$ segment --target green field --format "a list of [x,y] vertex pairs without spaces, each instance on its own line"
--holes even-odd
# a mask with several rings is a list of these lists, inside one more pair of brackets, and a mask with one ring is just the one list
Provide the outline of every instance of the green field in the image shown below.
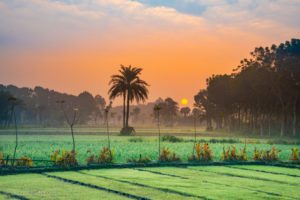
[[[50,160],[50,154],[56,150],[71,150],[72,146],[72,141],[67,129],[20,129],[19,144],[16,157],[27,156],[35,160]],[[274,145],[281,151],[279,155],[281,161],[289,161],[291,153],[291,148],[295,147],[300,148],[299,141],[295,140],[280,141],[279,144],[274,144],[279,140],[251,138],[235,137],[232,136],[216,137],[214,133],[209,136],[204,132],[198,134],[197,140],[202,142],[206,141],[210,143],[210,146],[213,152],[214,161],[219,161],[224,146],[227,147],[235,145],[238,150],[244,147],[247,140],[247,154],[250,161],[255,147],[260,150],[268,150]],[[117,129],[113,129],[111,140],[111,147],[115,156],[114,163],[126,163],[129,158],[138,158],[140,154],[151,158],[152,160],[156,160],[158,156],[158,140],[154,129],[139,129],[139,136],[127,137],[116,135]],[[94,128],[82,128],[76,130],[75,136],[77,157],[80,164],[84,165],[89,154],[86,152],[89,151],[93,154],[98,155],[101,149],[107,145],[107,136],[102,132],[98,133],[99,129]],[[176,152],[180,156],[183,161],[187,161],[188,157],[192,154],[193,144],[192,130],[186,129],[163,129],[162,135],[177,135],[183,141],[175,143],[166,141],[161,144],[162,147],[167,147]],[[12,130],[2,130],[0,136],[0,150],[6,155],[13,156],[15,141],[15,137]],[[35,163],[35,165],[45,165],[45,163]]]
[[10,175],[0,177],[0,199],[103,199],[170,199],[174,200],[185,199],[299,199],[300,195],[300,170],[281,167],[261,166],[237,166],[215,167],[211,166],[207,167],[200,167],[175,168],[175,167],[151,168],[115,169],[86,170],[73,172],[57,172],[37,174],[32,174]]

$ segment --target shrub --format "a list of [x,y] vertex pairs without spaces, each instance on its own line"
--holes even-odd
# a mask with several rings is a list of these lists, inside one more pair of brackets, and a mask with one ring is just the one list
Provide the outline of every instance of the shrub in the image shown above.
[[210,138],[209,143],[231,143],[231,144],[235,143],[239,143],[240,141],[239,140],[231,139],[211,139]]
[[72,150],[73,151],[68,151],[62,150],[64,151],[57,150],[56,151],[55,150],[51,156],[50,155],[51,161],[53,161],[56,166],[67,167],[71,167],[79,165],[76,159],[76,153]]
[[202,147],[200,143],[197,143],[194,148],[195,148],[195,154],[190,156],[188,160],[191,161],[212,161],[213,157],[212,152],[209,147],[209,144],[207,143],[205,143]]
[[131,138],[127,141],[135,143],[139,142],[143,142],[143,139],[141,138]]
[[243,149],[242,148],[240,152],[238,152],[235,146],[231,146],[233,147],[228,147],[226,151],[224,146],[223,149],[223,151],[221,157],[222,160],[225,161],[246,161],[249,159],[247,158],[246,145]]
[[31,158],[24,156],[22,156],[22,157],[16,160],[16,166],[25,167],[29,167],[33,166],[33,162]]
[[262,150],[260,151],[255,148],[254,151],[253,160],[260,161],[277,161],[279,160],[278,156],[280,152],[280,150],[279,150],[274,146],[270,149],[272,150]]
[[291,156],[290,160],[295,161],[299,161],[300,160],[299,157],[299,152],[298,148],[293,148],[291,149],[292,153],[291,151]]
[[[94,155],[90,155],[86,160],[88,165],[89,164],[109,164],[113,162],[113,158],[114,156],[112,151],[107,147],[103,147],[103,148],[99,154],[99,156],[97,157]],[[89,150],[88,152],[90,152]]]
[[152,160],[148,157],[147,156],[143,157],[142,156],[140,153],[139,159],[135,159],[135,158],[128,159],[128,162],[131,163],[137,163],[144,164],[152,162],[150,161]]
[[95,156],[96,155],[90,155],[86,160],[86,161],[88,165],[91,164],[96,163]]
[[167,148],[163,148],[159,157],[159,161],[164,162],[179,162],[181,161],[180,157],[177,156],[176,153],[171,151]]
[[177,142],[181,142],[185,141],[181,138],[179,138],[175,136],[170,135],[166,135],[162,137],[162,141],[167,142],[175,143]]
[[132,127],[124,127],[126,128],[122,128],[120,132],[120,135],[125,136],[134,135],[136,133],[134,128]]
[[113,162],[113,154],[111,150],[107,147],[103,147],[102,151],[101,151],[97,161],[98,161],[99,164],[108,164]]

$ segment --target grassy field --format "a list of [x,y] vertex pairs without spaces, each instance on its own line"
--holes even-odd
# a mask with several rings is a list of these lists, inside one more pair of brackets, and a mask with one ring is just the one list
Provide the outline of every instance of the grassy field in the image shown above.
[[207,167],[195,167],[177,168],[173,167],[153,168],[115,169],[87,170],[72,172],[57,172],[38,174],[9,175],[0,177],[0,199],[108,199],[170,199],[174,200],[185,199],[299,199],[300,195],[300,170],[280,167],[262,166],[237,166],[215,167],[211,166]]
[[[17,152],[17,157],[26,156],[36,160],[44,159],[45,160],[49,160],[52,152],[58,149],[63,150],[71,150],[72,146],[71,136],[69,134],[66,129],[20,129],[19,146]],[[129,158],[138,158],[140,154],[143,156],[147,156],[154,160],[156,160],[158,156],[158,150],[157,137],[153,136],[155,132],[150,129],[145,129],[140,136],[129,137],[117,136],[115,132],[111,138],[111,146],[115,155],[114,163],[126,163]],[[105,146],[107,146],[107,137],[102,134],[97,135],[96,129],[80,129],[76,131],[76,148],[78,159],[81,164],[86,164],[85,160],[88,156],[87,151],[91,151],[92,154],[98,155],[101,149]],[[251,160],[254,148],[262,149],[266,150],[271,148],[274,143],[281,143],[279,144],[275,144],[278,149],[281,150],[279,157],[282,161],[288,161],[290,157],[292,147],[296,147],[300,148],[299,141],[293,141],[283,141],[273,140],[269,138],[262,139],[252,138],[247,138],[247,150],[248,156]],[[210,143],[210,146],[213,152],[214,160],[219,161],[224,146],[226,147],[234,145],[239,149],[244,147],[245,138],[233,137],[226,136],[222,137],[218,137],[212,134],[208,137],[205,132],[203,136],[201,131],[198,135],[197,140],[202,142],[206,141]],[[181,157],[183,161],[187,161],[187,157],[191,155],[193,148],[193,137],[190,136],[191,131],[186,133],[184,129],[178,129],[172,130],[170,129],[162,130],[163,135],[169,135],[173,133],[180,133],[181,142],[174,143],[166,141],[162,143],[161,147],[167,147],[176,152]],[[0,151],[4,152],[4,154],[12,156],[14,148],[15,137],[12,130],[2,130],[0,136]],[[150,136],[145,136],[148,131]]]

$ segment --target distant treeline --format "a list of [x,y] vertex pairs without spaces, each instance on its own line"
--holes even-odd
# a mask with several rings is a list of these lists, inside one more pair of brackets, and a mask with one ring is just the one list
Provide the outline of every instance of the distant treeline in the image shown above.
[[[20,88],[13,85],[4,86],[0,84],[0,128],[12,126],[13,118],[11,107],[13,103],[9,102],[9,97],[16,97],[17,100],[15,108],[18,124],[23,125],[30,125],[47,127],[64,125],[66,121],[61,105],[58,101],[64,101],[64,110],[72,116],[72,109],[78,108],[80,117],[79,125],[94,125],[98,126],[104,125],[104,110],[107,104],[105,100],[102,96],[98,95],[94,97],[88,92],[83,92],[77,96],[58,92],[41,87],[36,87],[33,89],[25,87]],[[186,107],[179,109],[179,106],[177,102],[171,98],[166,98],[164,101],[162,98],[158,98],[155,102],[150,102],[146,104],[133,105],[132,111],[130,112],[131,122],[135,125],[155,125],[156,121],[153,109],[155,104],[159,104],[162,108],[161,113],[162,125],[170,127],[177,125],[192,125],[194,117],[190,108]],[[109,113],[109,120],[111,125],[121,126],[122,120],[122,106],[114,106]]]
[[294,39],[278,45],[273,45],[270,47],[260,47],[256,48],[250,53],[250,57],[241,61],[239,66],[235,68],[232,74],[218,75],[214,75],[207,79],[207,88],[199,92],[195,97],[195,101],[201,112],[201,116],[207,121],[207,130],[218,129],[226,129],[230,131],[243,131],[251,134],[270,135],[274,134],[299,136],[300,126],[300,39]]
[[71,112],[75,107],[79,109],[80,113],[80,123],[86,123],[89,121],[98,121],[103,118],[103,113],[106,103],[104,98],[99,95],[93,96],[88,92],[83,92],[77,96],[62,93],[40,87],[36,87],[32,89],[24,87],[22,89],[12,85],[5,86],[0,84],[0,127],[7,127],[11,122],[12,115],[11,112],[11,103],[8,99],[12,96],[16,98],[17,100],[15,108],[19,124],[34,124],[46,126],[57,125],[62,125],[65,121],[64,115],[61,106],[56,101],[64,101],[64,109],[66,113]]

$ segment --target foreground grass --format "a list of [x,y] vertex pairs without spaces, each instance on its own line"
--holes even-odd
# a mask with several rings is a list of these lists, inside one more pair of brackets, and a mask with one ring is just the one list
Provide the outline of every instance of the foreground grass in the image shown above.
[[[226,167],[197,167],[177,168],[173,167],[155,168],[117,169],[85,170],[74,172],[57,172],[41,174],[29,174],[4,176],[0,177],[0,199],[6,199],[9,197],[20,197],[14,199],[168,199],[239,199],[299,199],[300,189],[299,169],[289,169],[281,167],[261,166],[230,166]],[[235,169],[240,167],[244,169]]]
[[[63,150],[70,150],[72,147],[71,136],[67,135],[20,135],[19,140],[19,144],[17,152],[17,157],[26,156],[36,160],[49,160],[52,152],[58,149]],[[111,146],[115,156],[114,163],[126,163],[129,158],[139,158],[140,155],[149,157],[153,160],[156,160],[158,156],[158,150],[157,137],[151,136],[146,137],[140,136],[131,137],[111,136]],[[87,135],[75,135],[76,143],[77,157],[81,165],[82,164],[86,164],[86,158],[90,155],[86,152],[89,151],[93,154],[97,155],[104,146],[107,146],[107,136]],[[209,144],[213,152],[214,160],[219,161],[224,145],[227,149],[228,146],[235,145],[239,151],[244,145],[245,138],[198,137],[198,140],[205,141],[215,141]],[[167,142],[162,142],[161,146],[169,148],[181,157],[183,161],[187,161],[187,158],[192,154],[193,146],[193,137],[182,137],[182,142],[175,143]],[[248,158],[251,160],[254,148],[268,150],[273,146],[267,139],[247,139],[247,148]],[[0,135],[0,151],[4,152],[5,155],[10,155],[12,158],[15,142],[14,144],[15,137],[12,135]],[[279,157],[281,161],[288,161],[290,157],[292,147],[296,147],[300,148],[300,144],[276,144],[276,147],[281,150]],[[45,165],[50,163],[35,163],[39,165]]]

